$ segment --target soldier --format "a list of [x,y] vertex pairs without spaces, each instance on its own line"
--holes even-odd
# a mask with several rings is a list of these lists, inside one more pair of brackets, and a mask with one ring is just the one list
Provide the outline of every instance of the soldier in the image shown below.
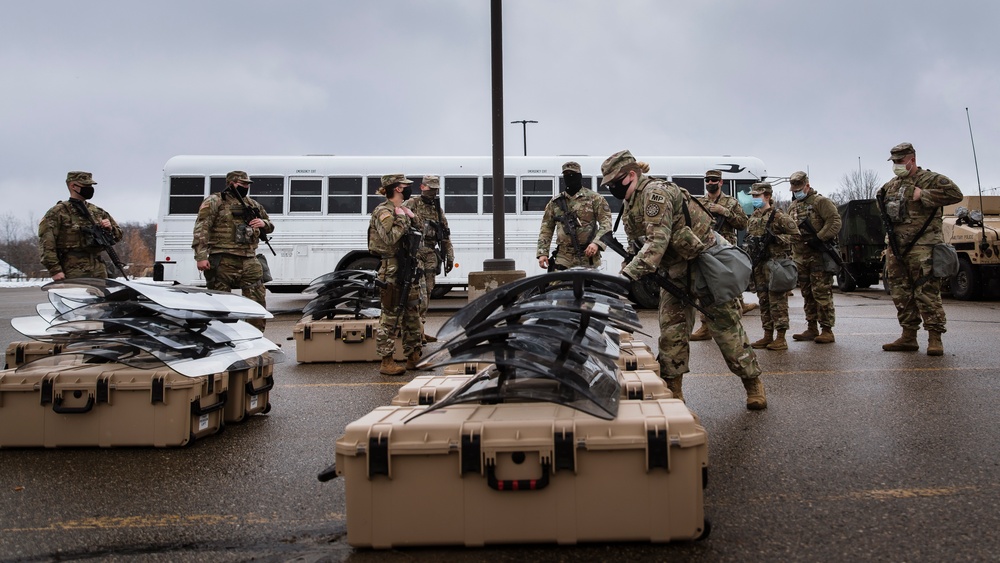
[[[696,198],[712,216],[713,222],[713,229],[721,235],[732,245],[737,245],[737,231],[747,228],[747,217],[742,207],[736,198],[723,194],[722,189],[722,172],[718,170],[708,170],[705,174],[705,187],[706,195]],[[706,316],[700,315],[701,327],[690,335],[690,340],[697,341],[709,340],[710,336],[706,324]],[[742,315],[757,308],[756,303],[744,304],[742,298],[736,298]]]
[[[447,220],[441,207],[439,197],[440,181],[437,175],[428,175],[423,178],[420,188],[420,196],[407,199],[402,204],[414,213],[418,225],[422,225],[423,235],[423,243],[417,256],[424,275],[426,298],[421,300],[420,311],[421,324],[425,325],[430,296],[435,284],[435,278],[442,268],[445,274],[449,273],[454,265],[454,252]],[[422,343],[436,342],[436,338],[423,332]]]
[[109,233],[116,243],[122,239],[123,231],[107,212],[87,201],[93,197],[95,184],[90,172],[72,171],[67,173],[66,184],[70,194],[70,200],[59,202],[46,212],[39,225],[38,231],[41,262],[54,281],[76,278],[107,278],[107,269],[99,254],[105,249],[95,243],[91,230],[97,225]]
[[[927,356],[942,356],[944,351],[941,336],[946,330],[946,318],[940,295],[941,279],[934,276],[932,269],[932,250],[934,245],[943,243],[941,207],[962,201],[963,193],[948,177],[917,166],[914,147],[909,143],[901,143],[890,150],[895,177],[881,187],[876,197],[882,213],[893,225],[895,240],[890,242],[886,263],[891,295],[897,311],[897,318],[902,330],[900,338],[881,347],[887,351],[918,351],[916,336],[922,318],[924,327],[929,332]],[[899,250],[901,256],[897,256],[892,246]]]
[[[402,204],[411,197],[412,182],[402,174],[383,175],[378,193],[386,195],[386,201],[380,204],[373,210],[368,231],[368,250],[381,258],[378,274],[379,279],[389,285],[381,291],[381,315],[376,337],[376,349],[381,358],[380,373],[391,376],[402,375],[408,369],[414,369],[421,356],[421,340],[423,329],[419,312],[424,278],[417,266],[416,252],[411,256],[412,237],[421,237],[421,231],[413,211]],[[394,361],[395,341],[397,333],[401,333],[404,352],[407,358],[405,368]],[[405,285],[411,288],[403,295]]]
[[[829,258],[824,258],[824,251],[815,248],[824,242],[837,240],[842,221],[835,204],[812,189],[805,171],[796,171],[790,177],[792,197],[789,213],[798,228],[799,234],[792,237],[792,248],[794,260],[798,269],[799,284],[804,300],[804,309],[808,327],[804,332],[792,335],[795,341],[813,341],[817,343],[831,343],[836,341],[832,329],[835,323],[835,312],[832,289],[832,281],[836,266],[828,263]],[[802,225],[807,221],[816,230],[818,237],[808,232]],[[817,331],[817,321],[821,331]]]
[[[787,291],[774,292],[769,291],[770,281],[770,271],[767,264],[768,259],[791,258],[791,235],[798,235],[798,230],[792,218],[772,205],[773,190],[770,183],[762,182],[752,184],[750,193],[753,197],[754,211],[748,222],[746,242],[754,263],[753,276],[756,293],[760,304],[762,326],[764,330],[764,336],[750,345],[755,349],[784,350],[788,348],[785,334],[789,326],[788,302]],[[776,329],[777,337],[773,336]]]
[[[194,228],[192,245],[198,270],[203,271],[208,289],[229,292],[239,287],[242,295],[266,307],[266,292],[263,282],[263,267],[256,257],[256,251],[261,234],[270,234],[275,229],[265,209],[248,195],[252,182],[245,171],[230,171],[226,177],[226,189],[221,192],[212,194],[200,205]],[[265,319],[254,319],[246,321],[263,332],[265,328]]]
[[[683,291],[690,291],[691,262],[703,251],[716,243],[710,215],[693,202],[689,204],[692,196],[675,184],[646,176],[649,165],[638,161],[625,149],[611,156],[601,165],[605,183],[615,197],[623,200],[623,215],[625,230],[631,244],[640,248],[637,254],[622,270],[623,275],[633,281],[655,271],[667,277]],[[706,304],[714,320],[709,320],[708,329],[723,355],[730,370],[741,378],[747,394],[746,407],[751,410],[765,409],[767,405],[764,387],[760,379],[761,370],[741,323],[741,318],[734,299],[725,302]],[[659,311],[660,330],[658,359],[662,375],[674,396],[683,400],[682,377],[688,371],[689,347],[688,337],[694,322],[693,308],[661,288]]]
[[[601,251],[605,248],[599,240],[602,235],[611,230],[611,213],[609,205],[603,197],[591,190],[583,187],[581,169],[578,163],[570,161],[562,166],[565,189],[549,201],[544,209],[536,254],[540,268],[562,270],[577,266],[595,268],[601,265]],[[553,233],[558,222],[559,229],[556,241],[555,264],[550,264],[549,252]],[[575,239],[570,232],[575,230]]]

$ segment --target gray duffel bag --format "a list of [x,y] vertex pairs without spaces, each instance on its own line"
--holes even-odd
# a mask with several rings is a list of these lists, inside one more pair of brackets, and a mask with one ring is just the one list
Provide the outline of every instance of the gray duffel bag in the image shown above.
[[939,244],[935,244],[932,250],[932,272],[935,277],[944,278],[950,277],[956,275],[959,270],[958,253],[952,244],[944,243]]
[[698,295],[710,295],[715,303],[723,303],[741,295],[747,289],[752,271],[751,260],[748,254],[740,248],[727,243],[717,235],[716,239],[723,242],[715,245],[703,252],[695,258],[693,269],[696,275],[695,288]]
[[769,276],[768,292],[780,293],[792,290],[797,287],[797,267],[794,261],[788,258],[776,258],[768,260],[767,265]]

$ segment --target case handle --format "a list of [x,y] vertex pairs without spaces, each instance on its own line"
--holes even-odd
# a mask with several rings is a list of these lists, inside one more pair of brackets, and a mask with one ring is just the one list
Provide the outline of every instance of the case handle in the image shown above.
[[542,476],[538,479],[504,480],[497,480],[495,473],[495,464],[491,463],[486,465],[486,471],[487,483],[490,488],[499,491],[509,491],[540,490],[545,488],[549,484],[551,463],[541,463]]
[[262,387],[255,389],[253,386],[253,380],[248,380],[245,385],[245,390],[247,394],[252,396],[256,396],[260,394],[271,390],[274,386],[274,381],[273,376],[267,376],[265,379],[265,383]]
[[200,397],[191,403],[191,413],[195,416],[199,416],[213,412],[224,408],[227,400],[227,391],[222,391],[219,395],[219,401],[216,403],[205,407],[201,407],[201,399]]
[[57,396],[54,400],[52,406],[53,411],[60,414],[82,414],[91,411],[95,403],[94,395],[88,393],[88,399],[85,405],[78,407],[66,407],[62,406],[62,396]]

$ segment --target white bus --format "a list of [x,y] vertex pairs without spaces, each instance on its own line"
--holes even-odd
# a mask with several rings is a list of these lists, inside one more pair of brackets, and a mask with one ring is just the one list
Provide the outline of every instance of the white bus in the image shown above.
[[[154,279],[204,286],[203,274],[197,270],[191,246],[193,227],[199,205],[207,195],[225,189],[225,174],[233,169],[247,171],[254,183],[249,194],[266,209],[275,227],[270,241],[278,256],[273,256],[262,242],[259,252],[266,253],[274,280],[266,286],[273,292],[300,292],[313,278],[340,269],[373,269],[379,261],[367,252],[367,231],[370,213],[384,198],[376,193],[382,174],[404,173],[417,184],[425,174],[441,176],[441,204],[449,222],[457,263],[451,273],[437,277],[436,297],[455,287],[467,286],[469,272],[482,270],[484,260],[493,258],[492,216],[492,157],[395,157],[319,156],[175,156],[165,164],[157,229]],[[561,165],[570,160],[581,163],[585,186],[593,189],[601,183],[600,166],[605,157],[587,156],[513,156],[505,158],[505,256],[530,275],[542,273],[534,256],[544,205],[562,188]],[[636,157],[650,164],[650,175],[670,179],[697,196],[703,193],[704,171],[719,168],[726,178],[725,193],[746,192],[752,183],[767,177],[762,160],[752,157]],[[600,189],[616,216],[621,205],[604,189]],[[620,260],[607,255],[603,263],[617,269]]]

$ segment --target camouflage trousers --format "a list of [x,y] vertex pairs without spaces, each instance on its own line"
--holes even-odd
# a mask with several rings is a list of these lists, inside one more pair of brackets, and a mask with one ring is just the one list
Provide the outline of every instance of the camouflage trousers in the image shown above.
[[[234,289],[240,289],[243,296],[256,302],[266,309],[266,291],[262,282],[263,270],[261,265],[255,256],[246,257],[231,254],[218,253],[209,255],[210,268],[204,272],[207,288],[213,290],[230,292]],[[263,332],[265,328],[265,319],[252,319],[247,322]]]
[[[660,289],[659,313],[660,335],[658,343],[658,360],[662,376],[667,379],[679,376],[689,371],[688,363],[690,354],[689,337],[695,321],[694,308],[683,304],[666,290]],[[761,369],[741,322],[741,311],[737,308],[736,299],[706,307],[715,320],[706,320],[706,327],[721,352],[730,371],[743,379],[753,379],[761,374]],[[681,279],[671,279],[680,287],[686,290],[687,284]]]
[[762,326],[765,332],[776,330],[787,330],[789,326],[789,316],[787,292],[772,292],[768,291],[770,280],[770,271],[765,262],[758,265],[753,272],[753,280],[756,294],[758,297],[760,309]]
[[83,252],[62,253],[60,260],[60,265],[67,279],[80,278],[107,278],[107,267],[101,258],[100,254],[91,254]]
[[419,311],[421,322],[425,322],[429,304],[429,299],[435,285],[435,281],[438,268],[438,263],[437,256],[432,249],[426,248],[422,248],[418,254],[419,261],[423,271],[424,291],[426,298],[420,300],[420,304]]
[[411,288],[401,312],[399,308],[402,288],[397,285],[397,274],[396,259],[382,260],[378,273],[379,279],[388,283],[387,287],[381,290],[381,310],[379,327],[376,333],[376,350],[380,358],[394,355],[397,336],[402,338],[404,354],[408,356],[415,351],[420,352],[423,333],[423,324],[420,314],[422,303],[426,303],[425,278],[422,274],[417,276],[416,283]]
[[926,331],[942,333],[946,332],[946,318],[940,293],[941,280],[932,275],[932,245],[915,245],[900,263],[892,253],[887,253],[887,270],[891,296],[897,311],[897,318],[901,328],[919,330],[922,320]]
[[798,272],[798,284],[804,299],[804,311],[807,322],[817,322],[822,328],[833,328],[835,324],[835,311],[832,286],[833,274],[824,271],[824,261],[822,255],[818,253],[809,253],[795,256],[795,261]]
[[[557,248],[555,265],[558,270],[562,270],[574,267],[597,268],[601,265],[601,254],[599,250],[592,258],[582,254],[578,257],[571,248],[567,249],[561,246]],[[585,245],[581,245],[581,253],[586,247]]]

